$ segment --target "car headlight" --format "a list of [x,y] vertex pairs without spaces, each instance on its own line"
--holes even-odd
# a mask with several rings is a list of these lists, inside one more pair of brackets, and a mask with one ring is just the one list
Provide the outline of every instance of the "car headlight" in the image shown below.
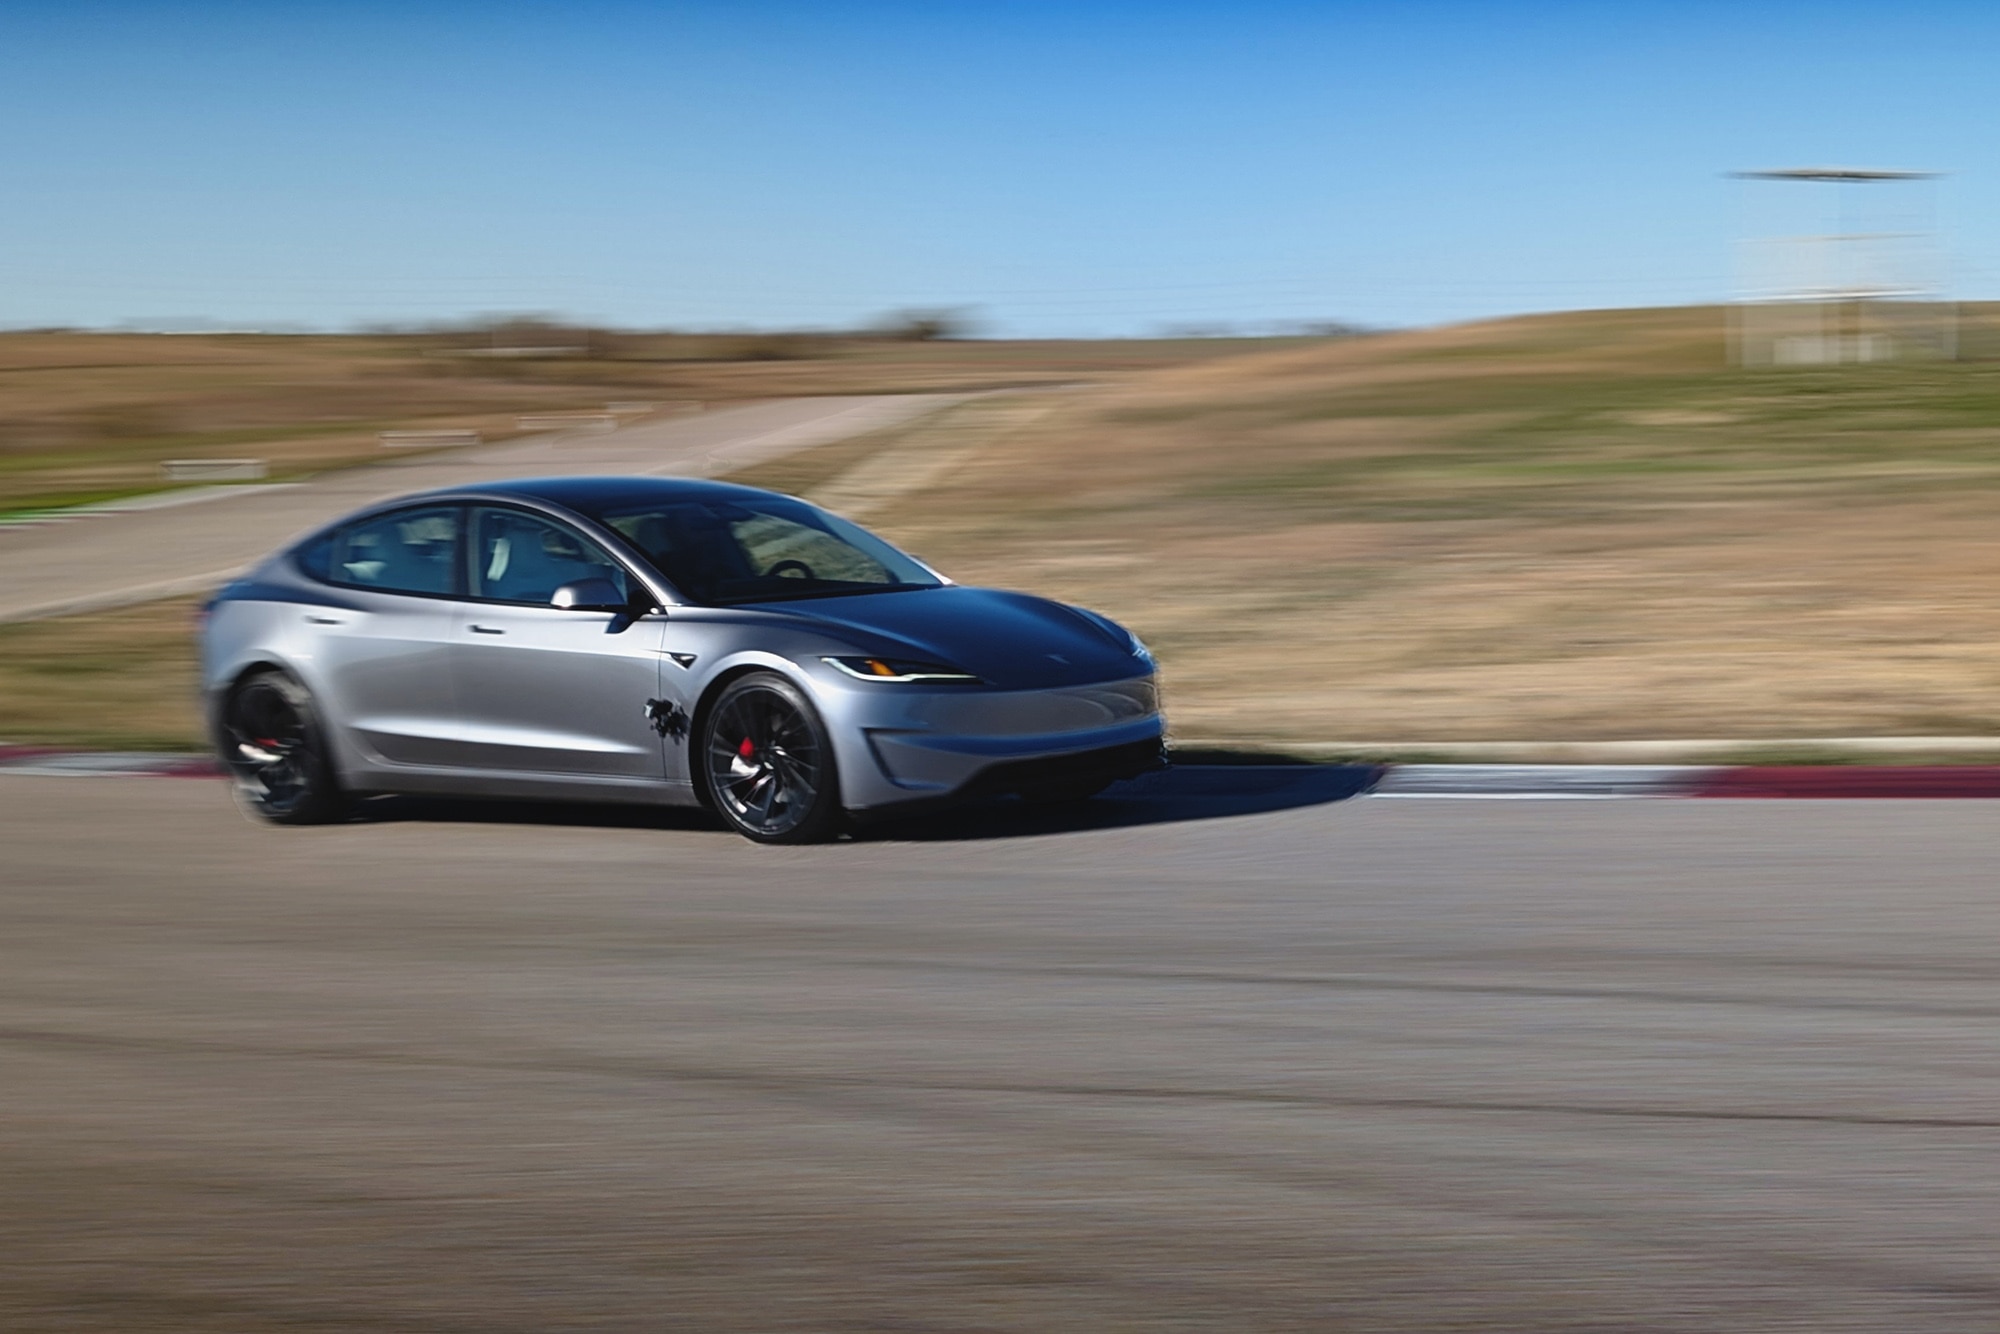
[[856,679],[888,684],[921,682],[930,683],[978,683],[981,678],[948,665],[929,662],[862,657],[825,656],[822,661],[846,675]]
[[1129,654],[1151,670],[1157,665],[1151,652],[1140,638],[1111,618],[1083,608],[1069,608],[1074,612],[1102,631],[1113,643],[1122,645]]

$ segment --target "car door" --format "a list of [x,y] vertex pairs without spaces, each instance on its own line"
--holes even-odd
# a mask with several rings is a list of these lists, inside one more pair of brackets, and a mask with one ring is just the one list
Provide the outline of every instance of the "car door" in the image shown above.
[[597,544],[567,524],[537,513],[500,506],[474,506],[468,520],[467,602],[450,658],[452,684],[464,725],[460,762],[474,768],[523,775],[571,775],[587,779],[664,780],[664,742],[649,708],[660,697],[664,616],[564,609],[549,604],[558,587],[588,579],[610,580],[624,595],[637,589],[636,581]]
[[457,505],[429,505],[399,509],[351,523],[314,543],[301,557],[313,576],[342,590],[338,606],[303,605],[296,609],[329,715],[375,760],[404,765],[449,765],[454,759],[458,719],[448,660],[456,638],[464,511]]

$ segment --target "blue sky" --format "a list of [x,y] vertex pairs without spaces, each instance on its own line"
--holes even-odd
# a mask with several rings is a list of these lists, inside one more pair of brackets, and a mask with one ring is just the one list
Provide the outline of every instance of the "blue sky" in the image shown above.
[[0,26],[0,326],[206,319],[237,326],[330,326],[535,310],[639,326],[840,326],[910,306],[970,306],[992,333],[1090,335],[1326,319],[1400,326],[1526,310],[1715,300],[1728,295],[1745,202],[1728,169],[1823,162],[1944,169],[1952,175],[1925,195],[1942,227],[1956,296],[2000,297],[2000,175],[1991,130],[2000,90],[2000,5],[1729,4],[1217,3],[590,3],[8,3]]

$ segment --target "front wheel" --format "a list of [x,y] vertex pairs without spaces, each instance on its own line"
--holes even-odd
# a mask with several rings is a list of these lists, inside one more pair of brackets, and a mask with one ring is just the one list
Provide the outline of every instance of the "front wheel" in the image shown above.
[[830,739],[809,700],[793,683],[775,674],[759,672],[743,677],[728,686],[709,712],[701,737],[702,774],[713,809],[736,831],[754,841],[768,843],[804,843],[824,841],[838,833],[843,818]]
[[265,820],[282,824],[312,824],[336,820],[345,810],[311,694],[300,684],[282,673],[268,670],[245,679],[228,697],[220,722],[218,744],[243,806]]

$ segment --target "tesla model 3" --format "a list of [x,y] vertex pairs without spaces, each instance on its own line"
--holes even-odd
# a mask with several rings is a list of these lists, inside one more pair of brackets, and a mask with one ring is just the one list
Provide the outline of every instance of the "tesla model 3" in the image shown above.
[[202,634],[203,687],[212,736],[247,806],[276,823],[336,819],[358,796],[416,793],[702,805],[753,841],[806,842],[831,838],[848,822],[989,794],[1077,800],[1159,764],[1164,727],[1147,647],[1106,616],[1022,593],[959,586],[864,529],[798,499],[727,483],[655,478],[570,478],[515,481],[415,495],[370,507],[308,535],[221,591],[207,608]]

